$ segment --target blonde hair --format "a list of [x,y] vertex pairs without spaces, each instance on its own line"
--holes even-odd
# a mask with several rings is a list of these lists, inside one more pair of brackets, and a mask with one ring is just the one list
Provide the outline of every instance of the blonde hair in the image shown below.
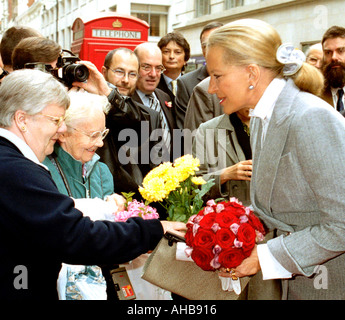
[[70,99],[70,106],[64,115],[66,116],[65,121],[67,127],[73,127],[76,123],[81,122],[92,119],[93,114],[96,112],[102,112],[106,114],[108,113],[110,105],[106,96],[103,96],[86,92],[87,91],[69,91],[68,95]]
[[[217,46],[224,49],[223,61],[227,64],[241,66],[245,66],[251,64],[256,64],[261,67],[268,69],[272,72],[275,77],[283,77],[283,70],[284,64],[280,63],[276,58],[276,54],[279,47],[282,43],[281,39],[277,31],[270,25],[263,21],[255,19],[240,19],[227,24],[212,31],[208,40],[208,48]],[[316,95],[320,95],[323,89],[324,80],[322,75],[317,68],[306,63],[303,63],[302,67],[295,75],[291,76],[297,86],[303,91],[309,92]]]

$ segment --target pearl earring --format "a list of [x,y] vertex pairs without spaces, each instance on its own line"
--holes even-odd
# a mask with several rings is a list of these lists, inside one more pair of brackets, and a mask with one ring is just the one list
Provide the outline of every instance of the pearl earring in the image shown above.
[[254,88],[253,84],[252,86],[251,84],[249,87],[249,90],[253,90]]

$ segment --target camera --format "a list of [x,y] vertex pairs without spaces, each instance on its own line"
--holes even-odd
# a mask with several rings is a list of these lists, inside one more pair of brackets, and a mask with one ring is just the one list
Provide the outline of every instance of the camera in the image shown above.
[[[72,82],[84,82],[88,79],[89,75],[89,71],[87,67],[81,64],[77,64],[76,62],[81,60],[76,56],[70,51],[63,49],[57,61],[56,69],[51,66],[51,65],[39,62],[35,63],[29,63],[25,64],[25,68],[36,69],[46,72],[50,73],[61,82],[68,87],[72,87]],[[65,56],[67,52],[70,55]]]

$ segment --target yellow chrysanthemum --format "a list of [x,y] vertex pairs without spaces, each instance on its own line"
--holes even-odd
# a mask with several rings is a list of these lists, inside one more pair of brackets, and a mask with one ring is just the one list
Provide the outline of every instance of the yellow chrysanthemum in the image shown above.
[[172,169],[172,163],[168,162],[164,162],[166,163],[163,163],[153,169],[146,175],[145,179],[147,180],[151,180],[151,179],[156,177],[160,177],[164,178]]
[[143,197],[145,199],[151,202],[161,201],[166,197],[168,193],[165,189],[165,183],[164,179],[157,177],[153,177],[153,178],[149,180],[143,181],[143,187],[139,187],[139,191]]
[[175,160],[174,164],[175,172],[176,177],[178,178],[180,182],[181,182],[187,179],[190,175],[194,175],[196,171],[200,170],[198,168],[200,164],[199,159],[195,158],[191,155],[187,154],[187,155],[181,157]]
[[191,179],[192,183],[194,183],[196,185],[202,185],[206,183],[206,181],[201,177],[194,177]]

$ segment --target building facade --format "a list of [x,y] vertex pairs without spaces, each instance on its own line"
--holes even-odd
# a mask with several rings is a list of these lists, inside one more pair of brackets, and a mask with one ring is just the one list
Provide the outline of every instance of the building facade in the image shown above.
[[204,64],[199,38],[203,26],[212,21],[218,21],[225,24],[234,20],[244,18],[255,18],[264,20],[273,25],[279,32],[284,42],[291,42],[297,47],[305,50],[312,44],[320,41],[324,32],[332,25],[345,26],[343,19],[345,15],[345,0],[320,0],[316,1],[308,0],[137,0],[131,1],[115,0],[5,0],[0,0],[0,38],[2,32],[12,25],[28,25],[41,31],[44,36],[55,40],[64,48],[69,49],[72,41],[72,34],[71,27],[76,18],[88,20],[96,13],[112,11],[137,17],[149,23],[150,27],[149,41],[156,42],[165,34],[174,30],[181,32],[188,41],[191,47],[191,59],[188,63],[193,67]]

